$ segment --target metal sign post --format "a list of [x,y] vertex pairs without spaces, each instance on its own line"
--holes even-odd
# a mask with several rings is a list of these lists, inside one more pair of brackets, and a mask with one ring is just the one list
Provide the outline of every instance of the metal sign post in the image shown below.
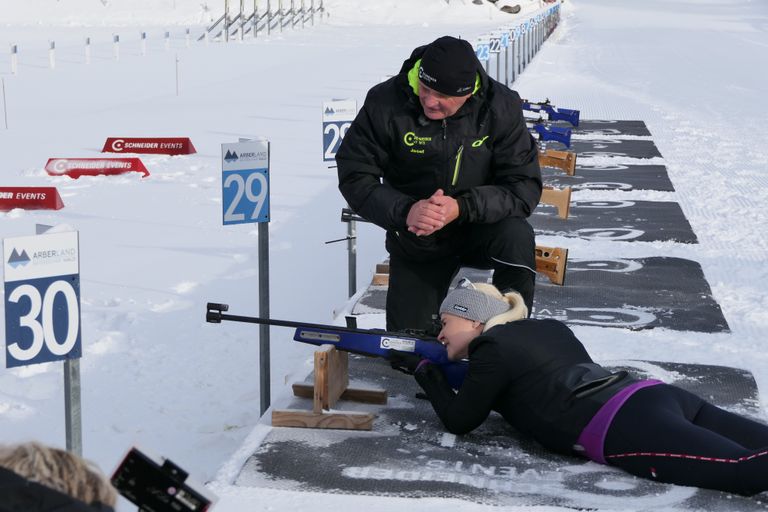
[[5,306],[6,368],[26,366],[33,364],[64,360],[66,447],[72,452],[82,456],[81,397],[79,359],[82,355],[81,334],[79,258],[79,232],[67,232],[5,239],[3,245],[3,259],[5,286],[4,302]]
[[[248,140],[236,143],[222,144],[222,184],[223,224],[258,223],[259,316],[267,318],[270,314],[269,309],[269,234],[268,225],[270,218],[269,193],[269,142],[265,140]],[[260,410],[262,416],[271,404],[270,379],[270,332],[268,326],[260,326]]]
[[[334,100],[323,103],[322,123],[323,127],[323,162],[335,161],[336,154],[343,138],[357,114],[357,102],[353,100]],[[349,221],[347,228],[348,274],[348,296],[352,297],[356,292],[356,225],[355,221]]]

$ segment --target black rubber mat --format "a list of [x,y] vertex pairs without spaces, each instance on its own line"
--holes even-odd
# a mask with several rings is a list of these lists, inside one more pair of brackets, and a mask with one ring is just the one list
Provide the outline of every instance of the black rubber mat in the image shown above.
[[568,219],[559,218],[555,206],[539,204],[529,220],[538,235],[556,235],[586,239],[624,241],[672,241],[684,243],[697,243],[697,238],[678,203],[672,202],[642,201],[572,201]]
[[[571,325],[583,325],[624,328],[634,330],[662,327],[673,330],[712,333],[729,331],[729,327],[720,307],[713,297],[700,265],[694,261],[679,258],[661,257],[650,257],[635,259],[619,259],[591,260],[569,259],[564,286],[554,285],[542,274],[537,275],[533,314],[537,318],[554,318]],[[491,271],[467,268],[462,268],[454,281],[453,286],[462,276],[474,281],[491,281]]]
[[571,128],[574,135],[583,135],[598,138],[617,136],[650,136],[651,134],[643,120],[580,120],[578,127],[572,127],[569,123],[562,121],[557,121],[550,124],[562,127]]
[[583,190],[616,190],[625,191],[640,190],[675,191],[664,165],[645,165],[623,164],[601,165],[576,165],[575,176],[570,176],[559,170],[545,167],[541,169],[545,184],[549,186],[562,187],[570,186],[574,191]]
[[[729,331],[729,327],[720,307],[714,298],[700,266],[697,262],[680,258],[660,257],[650,257],[641,259],[569,260],[566,272],[565,286],[553,285],[543,274],[537,276],[533,316],[541,318],[555,318],[570,325],[585,325],[636,330],[662,327],[672,330],[712,333]],[[354,315],[384,313],[387,288],[383,286],[370,286],[351,310]],[[463,276],[474,282],[491,282],[491,271],[463,267],[454,279],[453,287]]]
[[[574,457],[554,455],[530,440],[522,438],[497,414],[493,413],[482,426],[470,434],[459,437],[446,433],[428,402],[414,398],[419,389],[413,378],[390,369],[385,361],[351,356],[350,375],[356,386],[386,389],[390,393],[389,405],[377,406],[339,402],[333,410],[374,412],[377,416],[371,432],[334,431],[291,428],[273,428],[246,462],[235,482],[237,486],[314,492],[412,498],[439,497],[497,506],[557,506],[582,510],[678,510],[749,511],[766,510],[768,506],[757,498],[745,498],[714,491],[667,485],[631,476],[619,470]],[[761,420],[755,382],[749,372],[733,368],[644,361],[617,361],[604,364],[609,367],[630,369],[640,376],[657,378],[701,394],[720,406]],[[311,409],[311,400],[294,398],[276,408]]]
[[568,148],[560,142],[552,141],[548,141],[542,144],[547,149],[566,150],[575,151],[580,158],[599,157],[614,157],[647,159],[662,156],[652,140],[648,140],[606,138],[602,139],[571,139],[571,146]]

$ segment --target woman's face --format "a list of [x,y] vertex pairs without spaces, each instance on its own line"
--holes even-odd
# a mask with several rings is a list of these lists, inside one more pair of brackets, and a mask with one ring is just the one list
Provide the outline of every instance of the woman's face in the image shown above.
[[441,316],[442,328],[438,336],[438,340],[446,347],[447,353],[447,357],[451,360],[458,360],[468,357],[468,347],[471,341],[482,333],[483,324],[479,322],[470,320],[450,314],[444,313]]

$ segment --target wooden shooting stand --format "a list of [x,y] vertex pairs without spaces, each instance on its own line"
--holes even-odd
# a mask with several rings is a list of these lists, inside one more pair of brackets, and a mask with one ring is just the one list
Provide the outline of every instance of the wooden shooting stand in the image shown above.
[[535,250],[536,270],[546,275],[553,284],[564,285],[567,260],[568,250],[564,248],[552,248],[536,246]]
[[[566,248],[554,248],[535,246],[535,253],[536,271],[547,276],[552,284],[564,285],[568,251]],[[388,286],[389,278],[389,262],[376,264],[376,270],[372,280],[371,284],[375,286]]]
[[349,388],[348,353],[339,351],[331,345],[322,345],[314,353],[314,384],[295,383],[292,387],[295,396],[313,399],[313,410],[272,410],[272,426],[332,429],[371,430],[374,417],[371,413],[337,412],[325,412],[334,407],[339,400],[344,400],[383,405],[387,403],[387,391]]
[[550,150],[539,150],[539,162],[541,166],[556,168],[562,170],[567,174],[572,176],[575,174],[576,160],[576,153],[568,151]]
[[562,189],[557,189],[553,187],[544,186],[542,192],[540,202],[546,204],[551,205],[556,207],[558,212],[558,216],[563,219],[567,219],[569,215],[571,192],[571,187],[566,187]]

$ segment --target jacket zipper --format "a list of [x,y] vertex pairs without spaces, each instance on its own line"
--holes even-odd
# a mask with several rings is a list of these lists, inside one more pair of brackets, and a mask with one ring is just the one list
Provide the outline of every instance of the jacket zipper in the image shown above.
[[443,134],[442,139],[445,140],[446,140],[447,136],[447,124],[446,119],[443,119],[442,122],[442,126]]
[[460,170],[462,157],[464,148],[463,143],[459,148],[456,155],[456,160],[454,168],[453,178],[451,184],[453,187],[457,183]]

